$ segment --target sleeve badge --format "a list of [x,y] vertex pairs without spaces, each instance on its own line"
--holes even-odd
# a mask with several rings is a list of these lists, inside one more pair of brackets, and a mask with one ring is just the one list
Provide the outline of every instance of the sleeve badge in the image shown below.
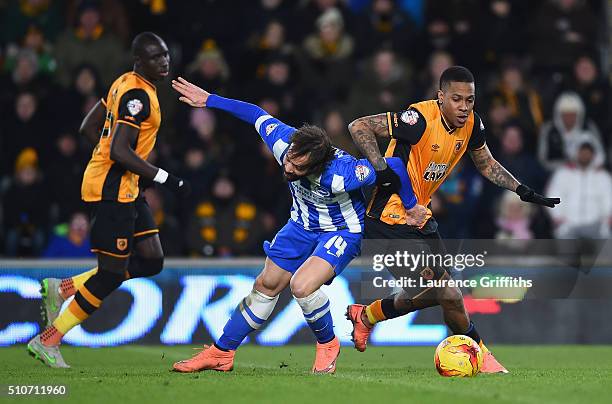
[[265,130],[266,134],[266,136],[270,135],[273,130],[277,127],[278,127],[278,124],[274,123],[266,126]]
[[364,165],[357,165],[355,168],[355,174],[357,178],[360,182],[362,182],[369,176],[371,171],[370,168]]
[[129,112],[133,117],[139,113],[143,110],[143,103],[138,99],[133,99],[127,102],[127,108]]
[[416,124],[418,120],[419,117],[417,112],[413,110],[407,110],[402,113],[400,117],[400,120],[405,123],[412,126]]

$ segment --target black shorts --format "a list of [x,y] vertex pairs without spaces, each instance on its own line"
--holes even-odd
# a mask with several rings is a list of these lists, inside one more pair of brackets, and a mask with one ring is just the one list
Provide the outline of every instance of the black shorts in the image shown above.
[[[364,246],[363,244],[364,255],[371,256],[378,254],[391,255],[397,256],[399,251],[402,261],[400,266],[393,265],[384,267],[397,279],[414,279],[415,286],[402,288],[413,298],[423,294],[431,288],[419,286],[423,283],[420,278],[427,280],[437,280],[445,276],[450,276],[441,259],[447,252],[443,242],[437,230],[437,223],[432,217],[422,229],[407,225],[390,225],[378,220],[366,216],[365,223]],[[413,261],[412,257],[418,258],[422,256],[421,261]],[[412,256],[407,260],[403,259],[407,255]],[[405,263],[411,264],[409,269]]]
[[149,207],[144,197],[138,197],[135,202],[123,203],[115,201],[89,202],[91,223],[91,251],[96,253],[109,255],[121,258],[128,258],[133,248],[134,238],[137,242],[159,232]]

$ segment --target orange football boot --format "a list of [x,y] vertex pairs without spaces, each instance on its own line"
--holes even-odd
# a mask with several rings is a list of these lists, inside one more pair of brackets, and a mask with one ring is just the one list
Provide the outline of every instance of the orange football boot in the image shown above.
[[197,372],[205,370],[211,370],[227,372],[233,370],[233,364],[235,351],[222,351],[213,345],[209,346],[205,344],[200,353],[195,354],[192,358],[174,363],[173,368],[174,371],[186,373]]
[[338,338],[334,337],[331,341],[323,344],[317,342],[315,361],[313,365],[312,372],[316,374],[328,373],[332,374],[335,373],[337,359],[340,353],[340,344]]
[[357,304],[353,304],[348,306],[347,305],[346,318],[353,323],[353,330],[351,334],[354,345],[357,350],[361,352],[365,352],[367,345],[367,341],[372,330],[372,328],[366,326],[362,319],[362,315],[366,307],[365,305]]
[[497,361],[494,356],[485,345],[481,343],[481,349],[483,352],[483,363],[480,372],[483,373],[509,373],[508,370]]

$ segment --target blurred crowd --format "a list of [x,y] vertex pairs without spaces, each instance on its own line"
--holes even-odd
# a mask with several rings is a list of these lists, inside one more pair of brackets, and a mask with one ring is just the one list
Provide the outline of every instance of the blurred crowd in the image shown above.
[[[356,117],[406,108],[410,103],[435,98],[441,71],[454,64],[466,65],[476,76],[476,109],[486,124],[487,142],[495,157],[522,182],[564,201],[555,210],[545,210],[521,202],[514,193],[502,191],[481,178],[467,155],[431,200],[443,236],[453,238],[608,238],[612,221],[612,182],[609,171],[612,154],[612,125],[610,57],[612,1],[562,0],[525,1],[515,0],[126,0],[0,0],[0,196],[0,256],[89,257],[88,215],[80,199],[81,176],[94,146],[77,133],[84,115],[105,94],[115,78],[132,67],[129,44],[138,31],[154,31],[167,41],[172,59],[172,76],[181,75],[211,92],[256,103],[272,114],[297,127],[305,122],[323,125],[337,146],[357,156],[346,125]],[[163,120],[151,162],[190,181],[195,189],[189,200],[178,200],[158,187],[144,191],[161,231],[162,243],[167,256],[221,256],[262,255],[261,244],[286,222],[291,199],[276,162],[251,127],[214,110],[188,108],[180,104],[167,81],[157,84]]]

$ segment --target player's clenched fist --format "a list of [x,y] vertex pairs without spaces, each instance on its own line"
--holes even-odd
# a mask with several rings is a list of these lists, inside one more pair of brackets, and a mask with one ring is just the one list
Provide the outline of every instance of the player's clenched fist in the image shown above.
[[178,92],[182,95],[179,100],[193,107],[204,107],[210,94],[206,91],[199,87],[193,84],[181,77],[176,80],[172,80],[172,87]]

